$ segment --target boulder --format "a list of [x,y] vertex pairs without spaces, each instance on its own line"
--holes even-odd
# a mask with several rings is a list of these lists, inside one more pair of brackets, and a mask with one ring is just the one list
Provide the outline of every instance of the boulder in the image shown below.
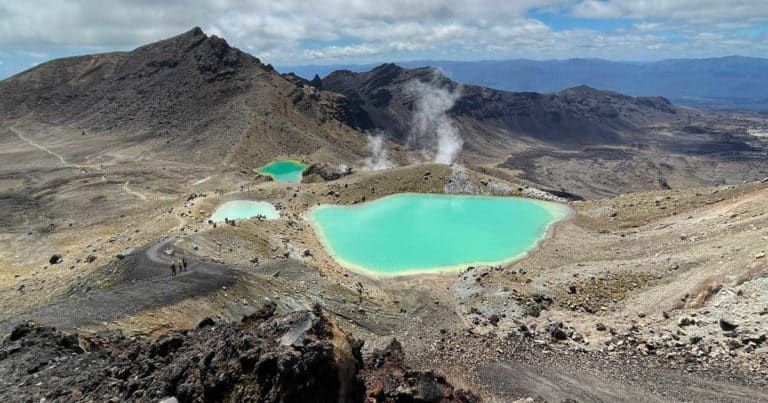
[[208,317],[206,317],[198,323],[197,328],[200,329],[205,327],[214,326],[215,324],[214,320],[212,318]]
[[732,317],[726,315],[720,318],[719,323],[720,326],[723,331],[733,331],[739,326],[737,325]]
[[433,371],[417,371],[408,369],[404,363],[405,359],[402,345],[394,338],[387,347],[382,350],[375,350],[365,362],[365,369],[360,373],[365,385],[365,402],[436,402],[447,403],[456,402],[469,403],[478,402],[479,398],[472,393],[460,389],[456,389],[448,382],[444,376]]
[[607,329],[607,327],[602,323],[598,322],[595,327],[597,331],[606,331]]
[[692,318],[687,316],[683,316],[678,319],[678,326],[680,327],[684,327],[692,325],[695,325],[696,323],[695,319]]
[[119,259],[123,259],[135,253],[135,249],[131,248],[129,248],[117,254],[116,257]]
[[302,182],[306,183],[310,183],[335,180],[352,173],[352,169],[343,165],[338,166],[327,162],[317,163],[311,165],[304,170],[302,174]]
[[555,322],[550,324],[546,328],[552,339],[557,340],[565,340],[569,338],[568,334],[565,329],[562,322]]

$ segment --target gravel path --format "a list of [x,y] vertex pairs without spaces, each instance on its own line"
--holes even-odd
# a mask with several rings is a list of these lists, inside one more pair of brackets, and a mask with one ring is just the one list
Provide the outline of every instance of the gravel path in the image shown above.
[[187,298],[212,292],[235,283],[239,279],[236,271],[219,264],[186,257],[189,262],[188,270],[171,277],[169,267],[170,259],[163,251],[164,247],[174,239],[168,238],[139,251],[125,259],[132,259],[132,264],[118,284],[105,289],[95,290],[87,294],[69,297],[58,302],[31,310],[0,322],[0,334],[7,334],[16,323],[25,320],[33,320],[58,328],[71,330],[80,327],[110,321],[145,310],[172,304]]

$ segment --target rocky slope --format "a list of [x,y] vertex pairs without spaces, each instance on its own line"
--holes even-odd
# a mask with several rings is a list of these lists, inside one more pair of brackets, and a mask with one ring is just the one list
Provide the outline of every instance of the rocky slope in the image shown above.
[[206,35],[198,27],[178,36],[140,47],[132,51],[75,57],[53,60],[0,82],[0,120],[19,122],[32,121],[54,126],[65,126],[77,129],[97,142],[99,133],[117,133],[126,140],[153,143],[152,154],[163,151],[202,161],[219,161],[226,156],[234,162],[255,158],[265,160],[269,154],[312,153],[322,148],[331,153],[360,152],[359,134],[344,126],[346,110],[334,101],[340,97],[333,94],[321,94],[312,88],[288,81],[254,57],[228,45],[224,39]]
[[172,397],[180,401],[338,402],[473,402],[478,400],[472,393],[454,389],[443,377],[429,371],[413,371],[404,366],[401,346],[395,341],[383,350],[375,350],[364,363],[361,351],[362,343],[344,333],[319,311],[298,311],[282,316],[274,316],[275,304],[268,302],[255,313],[243,318],[242,323],[216,323],[210,319],[203,320],[196,329],[172,332],[152,342],[138,337],[127,338],[119,333],[79,336],[29,322],[19,324],[5,340],[0,348],[0,396],[13,401],[152,401]]

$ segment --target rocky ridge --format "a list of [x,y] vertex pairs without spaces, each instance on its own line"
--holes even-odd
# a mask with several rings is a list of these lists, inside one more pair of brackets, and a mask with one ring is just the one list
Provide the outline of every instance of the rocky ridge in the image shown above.
[[331,93],[320,93],[317,89],[285,78],[257,58],[231,46],[222,38],[207,35],[198,27],[177,36],[139,47],[132,51],[74,57],[52,60],[0,82],[0,119],[25,125],[31,122],[74,129],[81,136],[88,136],[94,142],[104,135],[118,136],[120,142],[152,146],[149,155],[188,159],[192,157],[201,162],[219,161],[224,158],[236,164],[255,158],[263,163],[276,154],[309,154],[323,148],[332,154],[344,149],[354,155],[361,153],[363,142],[356,144],[358,134],[347,126],[345,120],[351,120],[341,96]]
[[0,395],[9,400],[22,401],[54,400],[59,401],[154,401],[165,398],[174,398],[178,401],[349,402],[472,402],[479,400],[472,393],[455,389],[441,376],[433,372],[411,370],[404,365],[402,348],[396,340],[382,350],[376,350],[364,361],[361,351],[362,343],[340,330],[317,308],[313,311],[298,311],[283,315],[275,315],[275,304],[267,301],[261,308],[238,323],[217,323],[210,319],[203,320],[196,329],[174,331],[154,341],[135,336],[127,337],[118,331],[87,336],[66,333],[30,322],[18,324],[0,346]]

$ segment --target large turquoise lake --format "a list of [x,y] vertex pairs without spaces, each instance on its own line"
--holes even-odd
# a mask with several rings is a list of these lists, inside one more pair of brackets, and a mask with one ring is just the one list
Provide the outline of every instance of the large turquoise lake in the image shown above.
[[229,201],[219,206],[214,212],[211,217],[211,221],[218,222],[225,221],[225,219],[235,220],[252,218],[260,215],[267,219],[275,219],[279,218],[279,213],[274,205],[266,202],[243,200],[236,200],[234,201]]
[[264,175],[268,175],[272,177],[274,181],[281,182],[300,183],[302,177],[302,173],[307,166],[297,161],[289,160],[285,160],[283,161],[276,161],[258,168],[257,172]]
[[343,266],[380,277],[461,270],[472,264],[498,264],[508,262],[520,257],[535,247],[545,236],[554,223],[568,217],[570,209],[564,205],[534,199],[406,193],[394,195],[352,206],[322,205],[310,211],[310,218],[321,242],[333,257]]

